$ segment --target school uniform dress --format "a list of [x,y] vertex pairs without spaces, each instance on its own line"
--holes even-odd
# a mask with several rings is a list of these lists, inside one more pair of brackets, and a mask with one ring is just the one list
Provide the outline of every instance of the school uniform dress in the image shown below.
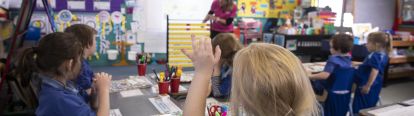
[[325,101],[324,106],[324,112],[325,116],[345,116],[349,110],[349,104],[351,100],[351,92],[352,84],[354,81],[354,74],[355,70],[352,66],[351,56],[344,56],[334,55],[329,58],[329,59],[324,69],[325,72],[329,72],[330,74],[329,78],[325,81],[324,86],[328,93],[328,95]]
[[78,90],[77,90],[75,85],[70,81],[67,82],[65,87],[62,83],[43,75],[38,76],[42,79],[42,82],[39,94],[39,105],[35,112],[37,116],[96,116],[96,112],[93,111],[90,107],[79,94]]
[[76,80],[76,84],[77,88],[78,89],[81,96],[82,96],[86,103],[87,103],[91,100],[88,99],[90,98],[86,91],[86,90],[91,88],[92,86],[93,79],[94,75],[94,73],[90,67],[88,62],[85,60],[83,60],[81,65],[81,70],[79,75]]
[[[334,73],[335,68],[343,68],[352,67],[352,64],[351,57],[349,56],[331,55],[326,62],[326,64],[323,71],[326,72],[330,73],[330,74]],[[328,85],[327,84],[327,80],[312,80],[311,83],[314,90],[317,95],[323,95],[324,88],[325,90]]]
[[215,14],[213,15],[222,19],[226,20],[227,24],[223,24],[219,22],[213,21],[211,25],[211,31],[210,36],[212,39],[217,35],[220,33],[232,33],[234,28],[232,23],[235,17],[236,17],[237,9],[237,5],[233,5],[233,9],[231,11],[227,11],[221,8],[219,0],[214,0],[211,6],[211,8],[209,12],[209,14]]
[[[353,104],[353,112],[358,114],[361,109],[363,109],[368,108],[376,106],[377,103],[379,99],[379,95],[382,87],[384,71],[385,71],[385,66],[387,65],[388,61],[388,57],[386,53],[384,52],[373,52],[368,55],[368,56],[363,62],[363,64],[359,66],[356,72],[356,80],[357,88],[355,92],[355,96]],[[362,94],[361,91],[364,85],[368,84],[367,83],[372,69],[377,69],[379,72],[371,87],[371,88],[368,94]]]
[[221,73],[219,77],[213,77],[212,80],[212,95],[215,97],[221,97],[226,98],[230,96],[231,84],[232,72],[232,68],[229,66],[226,65],[221,68]]

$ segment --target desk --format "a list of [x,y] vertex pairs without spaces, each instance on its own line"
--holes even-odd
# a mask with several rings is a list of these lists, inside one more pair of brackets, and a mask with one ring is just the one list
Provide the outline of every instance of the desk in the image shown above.
[[[314,73],[322,72],[326,64],[326,62],[314,62],[310,63],[303,63],[303,65],[307,71],[311,71],[309,72]],[[362,64],[362,62],[352,61],[352,65],[355,69],[356,68],[360,65]]]
[[[157,97],[159,93],[154,93],[152,92],[152,88],[147,88],[143,89],[140,89],[141,91],[144,95],[139,96],[125,97],[125,98],[120,95],[120,92],[115,92],[110,94],[110,109],[119,109],[122,115],[125,116],[136,116],[141,115],[143,116],[160,115],[160,113],[155,107],[149,100],[149,98]],[[171,101],[175,103],[176,105],[182,109],[185,99],[181,100],[176,100],[171,97]],[[146,78],[151,81],[154,87],[155,81],[156,80],[151,79],[147,74],[147,77],[136,77],[139,78]],[[121,78],[117,78],[120,79],[125,79],[128,77],[123,77]]]
[[[399,116],[412,116],[414,113],[414,107],[411,103],[411,106],[408,105],[403,103],[394,103],[392,104],[380,106],[375,107],[361,110],[359,114],[362,116],[388,116],[392,115]],[[409,100],[412,101],[414,100]]]

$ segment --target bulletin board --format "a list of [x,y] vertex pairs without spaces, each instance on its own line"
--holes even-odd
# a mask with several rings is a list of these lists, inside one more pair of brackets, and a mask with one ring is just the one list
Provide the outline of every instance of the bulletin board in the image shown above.
[[[128,52],[133,51],[138,53],[143,51],[144,45],[142,41],[138,41],[137,25],[138,21],[133,19],[133,14],[123,2],[124,0],[75,0],[64,1],[56,0],[49,0],[54,12],[52,16],[58,32],[62,32],[66,28],[74,24],[85,24],[95,28],[98,32],[96,40],[97,47],[96,54],[91,57],[87,58],[91,66],[106,66],[116,64],[120,62],[122,56],[125,56],[126,62],[130,65],[135,65],[135,57],[128,61]],[[40,28],[42,35],[54,32],[51,29],[51,25],[48,20],[49,18],[42,6],[39,2],[35,11],[34,11],[29,24]],[[102,23],[98,23],[99,21],[98,14],[103,11],[107,12],[111,18],[110,22],[106,24],[105,32],[104,37],[106,40],[106,47],[104,50],[99,47],[103,44],[98,34],[103,32]],[[11,5],[11,16],[15,19],[19,11],[17,9],[20,5],[16,2]],[[87,8],[96,4],[98,2],[111,4],[109,5],[111,6],[101,10],[96,8]],[[125,48],[126,53],[121,56],[121,50],[119,45],[117,45],[117,39],[119,44],[120,38],[128,44]],[[122,22],[115,24],[112,15],[117,11],[123,18]],[[109,59],[107,51],[109,50],[114,50],[119,52],[115,59]],[[61,12],[66,10],[71,12],[64,16],[70,17],[68,18],[73,20],[66,22],[61,18]],[[70,8],[70,6],[75,6],[83,3],[86,8],[76,9]],[[121,32],[116,30],[122,30]],[[104,53],[100,51],[106,51]]]
[[237,4],[238,8],[238,17],[245,17],[264,18],[278,18],[284,14],[287,14],[292,11],[298,6],[299,2],[299,0],[238,0]]

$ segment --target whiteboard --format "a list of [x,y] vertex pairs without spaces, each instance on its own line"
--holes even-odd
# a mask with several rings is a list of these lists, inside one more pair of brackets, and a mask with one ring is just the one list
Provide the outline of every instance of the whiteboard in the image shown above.
[[211,5],[214,0],[168,0],[166,5],[165,8],[165,13],[167,13],[170,17],[172,19],[203,19],[211,8]]

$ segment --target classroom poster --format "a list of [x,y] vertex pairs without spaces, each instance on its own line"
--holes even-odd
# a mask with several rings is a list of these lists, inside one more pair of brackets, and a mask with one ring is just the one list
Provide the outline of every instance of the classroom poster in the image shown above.
[[67,3],[67,7],[68,9],[79,10],[85,10],[86,9],[85,2],[84,0],[68,0]]
[[[36,8],[42,8],[43,9],[44,8],[43,1],[44,0],[37,0],[36,3]],[[49,5],[53,8],[56,8],[56,0],[48,0]]]
[[9,0],[0,0],[0,7],[9,8]]
[[42,33],[49,33],[50,30],[49,29],[50,27],[47,16],[44,14],[33,14],[31,20],[30,25],[35,27],[39,27],[40,28]]
[[94,10],[110,10],[111,6],[110,3],[112,2],[109,0],[94,0]]
[[297,5],[297,0],[238,0],[238,17],[247,17],[266,18],[278,18],[283,15],[293,11]]

